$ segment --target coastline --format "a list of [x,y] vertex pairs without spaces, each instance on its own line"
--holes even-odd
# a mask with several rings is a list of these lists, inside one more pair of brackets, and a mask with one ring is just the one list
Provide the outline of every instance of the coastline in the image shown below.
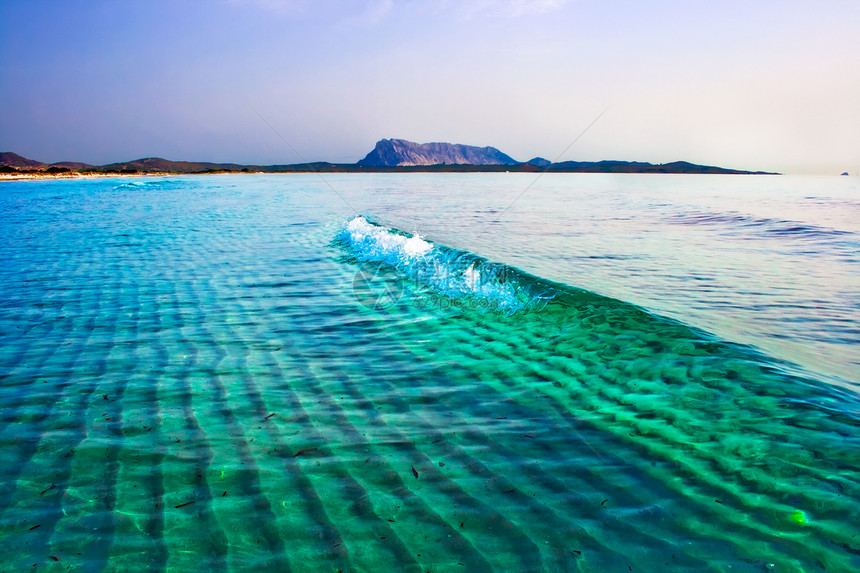
[[721,175],[784,175],[781,173],[734,171],[725,170],[713,172],[709,171],[683,170],[676,171],[646,170],[557,169],[525,168],[518,166],[453,165],[429,166],[415,166],[360,168],[346,168],[331,164],[316,168],[304,168],[269,170],[265,169],[255,170],[213,170],[189,172],[165,171],[145,171],[133,173],[114,172],[110,173],[80,172],[48,173],[40,172],[0,173],[0,181],[35,180],[74,179],[121,177],[162,177],[188,175],[246,175],[265,174],[269,175],[312,174],[325,174],[346,173],[350,174],[411,173],[516,173],[549,174],[581,173],[606,174]]
[[[397,139],[398,144],[418,148],[414,154],[391,149],[374,160],[364,159],[355,163],[334,163],[325,161],[264,165],[191,161],[175,161],[157,157],[149,157],[130,161],[99,165],[70,161],[47,164],[9,152],[0,152],[0,180],[32,179],[41,177],[68,178],[86,175],[102,176],[193,174],[244,173],[505,173],[623,173],[779,175],[775,172],[742,170],[678,161],[663,163],[615,160],[553,162],[539,157],[526,162],[517,162],[504,154],[501,163],[496,156],[486,157],[486,152],[495,148],[480,149],[456,144],[431,144],[449,151],[467,149],[472,155],[443,153],[433,148],[428,152],[424,148],[430,144],[416,144]],[[384,140],[376,146],[394,141]]]
[[0,181],[37,180],[76,179],[124,178],[149,177],[155,177],[176,176],[181,174],[164,172],[138,173],[76,173],[57,173],[53,174],[41,173],[36,173],[0,174]]

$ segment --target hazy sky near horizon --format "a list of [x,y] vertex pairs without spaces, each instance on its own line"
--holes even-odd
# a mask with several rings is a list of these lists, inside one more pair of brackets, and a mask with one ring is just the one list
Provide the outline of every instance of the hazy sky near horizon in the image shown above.
[[[795,1],[791,0],[655,0],[647,1],[575,0],[173,0],[121,1],[1,0],[0,9],[0,149],[47,162],[74,160],[100,164],[144,157],[268,164],[320,160],[351,163],[363,157],[379,138],[398,138],[495,146],[517,159],[675,161],[797,173],[860,173],[860,3],[856,0]],[[605,114],[566,151],[575,138],[604,110]]]

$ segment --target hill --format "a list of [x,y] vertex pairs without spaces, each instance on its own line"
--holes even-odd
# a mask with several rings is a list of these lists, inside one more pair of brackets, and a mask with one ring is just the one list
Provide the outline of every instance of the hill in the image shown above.
[[760,171],[744,171],[711,166],[699,165],[683,161],[679,161],[662,164],[653,164],[645,162],[615,161],[608,160],[596,162],[585,162],[569,161],[550,164],[544,168],[548,172],[581,172],[604,173],[676,173],[699,174],[774,174]]
[[0,166],[10,167],[16,169],[40,169],[48,166],[44,163],[29,159],[12,152],[0,152]]
[[99,166],[69,161],[47,164],[9,152],[0,153],[0,173],[12,175],[21,174],[43,175],[86,173],[104,174],[155,173],[185,174],[223,172],[256,172],[277,173],[300,172],[349,173],[372,172],[486,172],[631,173],[745,174],[773,174],[760,171],[746,171],[694,164],[682,161],[660,164],[625,161],[602,161],[592,162],[570,161],[554,163],[539,157],[524,163],[518,162],[495,148],[445,143],[420,144],[398,139],[382,139],[362,161],[350,164],[319,162],[262,166],[227,163],[176,161],[153,157]]
[[466,164],[473,165],[512,165],[520,163],[493,147],[480,147],[458,144],[439,142],[421,144],[399,139],[381,139],[366,157],[357,163],[363,166],[424,166],[449,164],[454,165]]
[[68,161],[64,161],[51,164],[52,167],[69,168],[67,169],[78,171],[91,170],[97,167],[90,164],[80,162]]
[[209,171],[239,171],[247,166],[236,164],[201,162],[174,161],[156,157],[152,157],[105,165],[95,168],[99,170],[116,171],[162,172],[179,173],[199,173]]

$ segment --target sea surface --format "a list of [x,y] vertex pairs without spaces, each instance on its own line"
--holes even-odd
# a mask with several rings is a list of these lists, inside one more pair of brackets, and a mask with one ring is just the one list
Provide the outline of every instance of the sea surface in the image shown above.
[[858,571],[860,562],[860,185],[856,177],[554,174],[353,174],[231,175],[0,182],[0,571]]

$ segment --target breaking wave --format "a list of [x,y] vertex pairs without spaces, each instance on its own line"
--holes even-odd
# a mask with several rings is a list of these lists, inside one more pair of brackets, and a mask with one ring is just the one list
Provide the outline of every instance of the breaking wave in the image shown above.
[[360,215],[348,221],[338,240],[352,252],[355,261],[378,263],[392,269],[401,277],[437,294],[456,299],[466,297],[479,301],[481,308],[511,313],[523,310],[538,310],[557,295],[557,286],[509,266],[492,262],[473,254],[430,242],[415,233],[409,235],[401,231],[375,224]]

